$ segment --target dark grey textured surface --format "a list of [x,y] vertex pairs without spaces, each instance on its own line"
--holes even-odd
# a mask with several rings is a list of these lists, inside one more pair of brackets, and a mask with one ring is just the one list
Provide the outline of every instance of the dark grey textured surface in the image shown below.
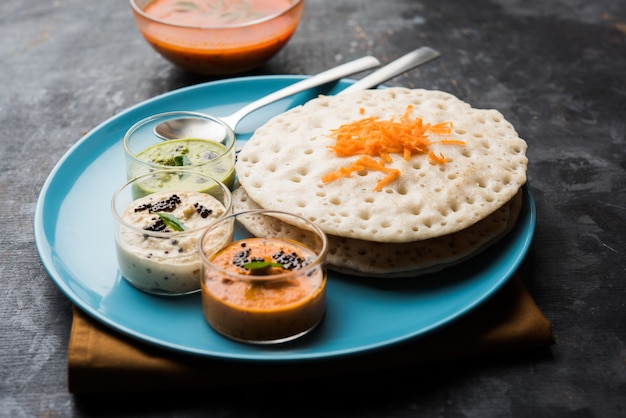
[[124,109],[160,93],[208,80],[175,69],[152,51],[136,31],[127,0],[91,1],[67,0],[1,0],[0,5],[0,183],[2,200],[0,270],[0,415],[13,417],[110,416],[210,416],[233,417],[300,416],[309,408],[309,416],[403,417],[412,416],[626,417],[626,149],[626,3],[622,1],[538,0],[415,1],[307,0],[303,23],[285,50],[254,74],[310,74],[370,52],[386,62],[422,44],[441,50],[442,58],[387,84],[446,90],[479,107],[498,108],[529,143],[529,179],[537,200],[538,221],[534,242],[521,270],[526,283],[541,309],[553,324],[557,344],[546,350],[514,353],[462,363],[449,363],[240,392],[232,390],[167,398],[162,395],[128,398],[130,407],[122,409],[110,396],[74,397],[66,392],[66,355],[72,307],[47,275],[36,252],[32,229],[32,216],[40,188],[57,161],[83,134]]

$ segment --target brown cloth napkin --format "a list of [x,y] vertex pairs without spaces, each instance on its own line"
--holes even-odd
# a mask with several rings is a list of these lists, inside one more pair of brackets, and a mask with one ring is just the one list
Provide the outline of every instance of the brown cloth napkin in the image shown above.
[[75,307],[68,353],[68,388],[71,393],[80,394],[86,393],[179,390],[197,389],[242,384],[250,384],[332,376],[361,371],[422,364],[551,345],[555,343],[550,323],[538,308],[519,276],[515,276],[487,302],[453,323],[433,333],[385,348],[360,354],[329,359],[292,362],[264,362],[234,361],[186,355],[159,348],[122,335],[92,319]]

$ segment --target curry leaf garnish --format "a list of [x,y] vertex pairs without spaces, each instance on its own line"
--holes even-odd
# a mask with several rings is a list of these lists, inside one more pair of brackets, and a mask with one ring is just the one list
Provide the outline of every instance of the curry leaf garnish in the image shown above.
[[195,13],[204,16],[216,16],[221,19],[223,23],[227,24],[236,22],[238,20],[249,20],[263,17],[268,14],[254,10],[252,5],[246,0],[241,0],[237,2],[233,0],[227,2],[223,0],[213,1],[200,4],[196,1],[178,1],[174,3],[173,11],[183,13]]
[[260,261],[253,261],[243,264],[244,268],[251,271],[252,274],[263,274],[267,273],[270,267],[285,268],[282,264],[274,262]]
[[196,10],[199,8],[197,4],[192,1],[180,1],[175,3],[176,4],[174,5],[179,7],[178,11],[183,11]]
[[158,215],[167,227],[175,231],[183,231],[186,229],[184,225],[181,220],[174,216],[168,213],[162,212],[157,212],[154,214]]
[[174,166],[185,166],[192,165],[192,164],[191,160],[187,157],[187,155],[182,154],[184,155],[178,155],[174,157]]

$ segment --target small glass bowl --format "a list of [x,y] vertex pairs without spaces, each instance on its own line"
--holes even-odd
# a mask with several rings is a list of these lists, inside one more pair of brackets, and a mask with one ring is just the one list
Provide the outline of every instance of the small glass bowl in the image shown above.
[[328,249],[327,236],[316,224],[295,214],[261,209],[237,213],[221,219],[206,229],[199,242],[202,263],[201,288],[203,311],[206,320],[216,331],[229,338],[242,342],[256,344],[271,344],[284,343],[306,335],[322,321],[326,311],[326,287],[327,277],[325,261]]
[[[165,169],[192,170],[214,177],[232,189],[235,179],[235,135],[231,128],[219,119],[202,113],[187,111],[175,111],[162,113],[150,116],[139,121],[129,128],[123,139],[123,147],[126,158],[126,168],[127,178],[131,179],[142,174]],[[162,123],[180,119],[193,121],[208,122],[212,129],[199,131],[192,137],[177,139],[164,139],[155,133],[154,128]]]
[[232,198],[229,188],[218,180],[198,172],[175,170],[162,170],[136,177],[128,181],[115,192],[111,201],[112,212],[116,222],[115,245],[119,269],[123,278],[135,287],[148,293],[165,296],[176,296],[197,292],[200,288],[201,261],[198,252],[198,240],[210,223],[232,214]]
[[[155,0],[129,0],[137,27],[147,42],[166,59],[177,66],[188,71],[205,75],[229,75],[243,73],[259,66],[270,59],[284,47],[295,32],[300,22],[304,7],[304,0],[281,0],[270,2],[265,2],[265,6],[272,6],[273,10],[265,11],[257,9],[254,1],[230,1],[216,4],[232,9],[238,4],[247,7],[254,17],[214,23],[210,22],[175,23],[175,13],[171,13],[165,17],[156,17],[148,8]],[[185,20],[203,13],[212,14],[207,10],[203,11],[197,4],[195,8],[192,1],[178,3],[178,7],[185,7],[184,3],[191,7],[185,14]],[[224,13],[231,17],[236,16],[231,9]]]

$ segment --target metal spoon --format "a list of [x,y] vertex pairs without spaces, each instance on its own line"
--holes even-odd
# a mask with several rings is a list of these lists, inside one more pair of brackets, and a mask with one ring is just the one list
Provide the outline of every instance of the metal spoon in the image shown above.
[[[256,110],[267,105],[300,92],[308,90],[375,67],[380,66],[380,61],[372,56],[366,56],[335,67],[281,89],[250,103],[229,116],[219,117],[221,121],[235,132],[239,122],[246,116]],[[182,118],[169,120],[158,125],[154,128],[154,133],[159,137],[165,140],[182,138],[207,137],[207,131],[210,132],[214,123],[195,119]]]
[[[231,115],[217,118],[235,132],[238,123],[251,112],[276,101],[297,93],[344,77],[358,72],[363,59],[373,67],[375,58],[371,57],[366,57],[326,71],[286,87],[247,105]],[[341,91],[337,94],[343,94],[375,87],[381,83],[412,69],[424,64],[440,56],[439,52],[429,47],[421,47],[393,61]],[[195,119],[174,119],[155,126],[154,133],[163,139],[192,138],[211,137],[218,128],[223,132],[224,126],[216,126],[217,123],[202,121]]]

